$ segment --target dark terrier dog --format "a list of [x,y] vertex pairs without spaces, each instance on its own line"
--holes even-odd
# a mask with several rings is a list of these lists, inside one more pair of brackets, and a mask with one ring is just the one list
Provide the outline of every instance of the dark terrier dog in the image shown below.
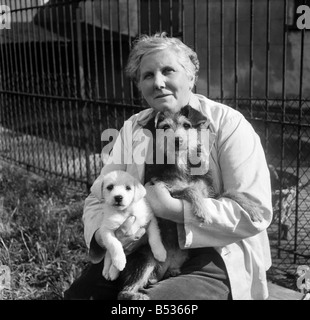
[[[160,113],[145,126],[153,133],[153,164],[147,164],[145,171],[145,182],[161,182],[165,184],[173,197],[190,201],[195,216],[204,223],[209,223],[211,220],[204,206],[204,198],[211,198],[226,197],[235,201],[248,213],[253,221],[262,221],[260,211],[256,204],[243,194],[233,191],[229,191],[220,195],[216,194],[212,185],[212,176],[210,172],[199,174],[193,174],[195,169],[200,169],[208,153],[204,150],[203,135],[201,124],[207,120],[202,114],[187,105],[177,114]],[[161,263],[155,260],[149,247],[145,246],[128,256],[128,261],[125,269],[120,275],[120,280],[123,285],[118,297],[119,299],[136,300],[143,300],[148,298],[141,290],[149,283],[153,283],[170,276],[174,276],[180,273],[180,268],[189,257],[189,250],[181,250],[178,243],[177,228],[176,223],[163,219],[158,219],[162,240],[167,252],[167,258],[165,262]]]

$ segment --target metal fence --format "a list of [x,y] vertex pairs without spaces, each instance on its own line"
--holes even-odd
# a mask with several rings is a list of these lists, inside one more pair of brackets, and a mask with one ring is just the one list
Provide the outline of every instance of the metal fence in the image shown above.
[[103,144],[100,137],[105,128],[120,128],[127,118],[143,108],[143,102],[136,88],[123,74],[132,41],[140,34],[166,30],[170,35],[179,37],[198,52],[201,66],[200,76],[195,90],[241,111],[252,124],[261,138],[273,178],[275,219],[269,230],[275,269],[294,274],[297,265],[310,263],[310,202],[309,198],[310,160],[310,58],[305,53],[310,44],[309,32],[296,28],[296,8],[307,1],[289,0],[103,0],[62,1],[58,0],[12,0],[5,3],[10,10],[7,14],[11,21],[0,32],[0,158],[24,166],[29,170],[41,174],[57,175],[88,188],[101,169],[100,154]]

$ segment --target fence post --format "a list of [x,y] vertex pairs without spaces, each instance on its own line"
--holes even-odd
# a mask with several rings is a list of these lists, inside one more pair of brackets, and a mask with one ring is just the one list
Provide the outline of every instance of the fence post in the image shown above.
[[89,140],[91,131],[89,126],[88,115],[88,104],[86,100],[85,85],[85,79],[83,57],[82,37],[81,28],[81,8],[77,7],[76,17],[77,39],[77,47],[79,70],[80,97],[81,98],[79,110],[79,113],[82,108],[82,118],[84,134],[85,159],[86,171],[86,183],[87,191],[89,192],[91,185],[91,179],[90,156],[90,151]]

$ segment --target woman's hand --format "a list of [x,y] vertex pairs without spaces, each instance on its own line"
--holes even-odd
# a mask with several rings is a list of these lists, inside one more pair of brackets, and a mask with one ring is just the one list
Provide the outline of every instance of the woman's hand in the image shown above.
[[[135,217],[130,215],[125,221],[115,232],[115,235],[122,244],[125,254],[129,254],[136,250],[141,245],[146,243],[147,239],[146,234],[146,230],[147,226],[145,227],[137,226],[135,223]],[[102,239],[102,231],[100,227],[95,234],[95,239],[99,246],[105,249]]]
[[148,182],[145,186],[147,193],[146,198],[154,213],[158,217],[173,221],[177,223],[184,223],[183,210],[183,204],[182,200],[173,198],[163,182],[155,182],[155,184]]

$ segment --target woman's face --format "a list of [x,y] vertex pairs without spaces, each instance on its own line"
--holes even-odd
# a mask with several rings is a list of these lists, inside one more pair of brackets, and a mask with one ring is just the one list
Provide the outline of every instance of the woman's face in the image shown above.
[[151,108],[152,108],[158,111],[169,111],[175,113],[179,111],[183,107],[188,104],[190,96],[191,90],[194,84],[194,77],[190,77],[186,72],[183,66],[179,62],[179,56],[172,50],[167,49],[161,50],[146,55],[141,59],[139,86],[143,96]]

